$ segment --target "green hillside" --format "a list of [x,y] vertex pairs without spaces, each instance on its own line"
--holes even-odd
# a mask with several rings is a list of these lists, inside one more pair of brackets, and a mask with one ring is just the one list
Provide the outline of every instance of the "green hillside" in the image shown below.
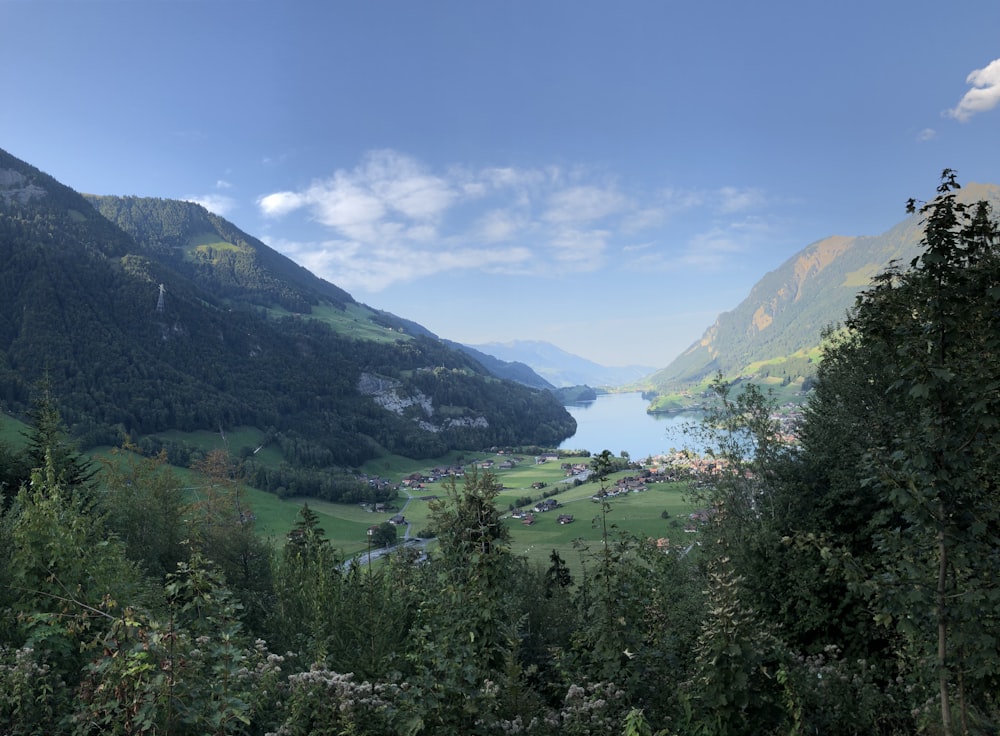
[[198,448],[164,434],[254,428],[280,453],[281,463],[261,470],[255,482],[264,488],[331,497],[337,494],[339,472],[389,452],[414,457],[437,457],[450,450],[526,444],[556,445],[575,430],[574,420],[549,392],[497,379],[472,357],[453,349],[416,324],[367,307],[196,204],[168,200],[82,196],[29,165],[0,152],[0,408],[19,416],[31,405],[33,385],[46,378],[68,426],[83,447],[119,445],[129,437],[149,453],[164,449],[183,461]]
[[[920,215],[914,214],[879,236],[834,236],[815,242],[760,279],[744,300],[734,309],[719,316],[699,340],[667,366],[643,381],[641,387],[655,396],[651,407],[665,410],[693,402],[698,393],[718,371],[730,379],[742,377],[758,380],[769,378],[799,383],[815,374],[823,330],[840,322],[853,304],[858,293],[870,283],[871,278],[894,262],[907,266],[918,253],[922,229]],[[983,199],[1000,204],[1000,186],[972,184],[960,190],[960,201],[970,202]]]

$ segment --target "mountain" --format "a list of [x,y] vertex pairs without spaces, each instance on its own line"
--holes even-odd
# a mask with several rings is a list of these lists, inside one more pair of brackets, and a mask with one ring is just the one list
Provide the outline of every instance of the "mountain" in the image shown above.
[[520,383],[531,387],[549,390],[554,390],[556,387],[533,370],[530,366],[516,360],[506,361],[467,345],[449,341],[445,341],[450,346],[471,356],[481,364],[495,376]]
[[0,406],[19,414],[30,406],[32,387],[45,379],[73,435],[85,446],[118,444],[130,437],[145,449],[178,452],[177,433],[253,428],[284,464],[259,481],[263,486],[307,494],[336,468],[351,468],[387,452],[426,459],[450,450],[531,444],[554,446],[575,431],[575,422],[550,392],[496,378],[471,356],[452,348],[415,323],[358,303],[345,291],[318,278],[228,222],[193,203],[134,197],[85,197],[28,164],[0,150]]
[[[880,236],[832,236],[811,244],[764,276],[734,310],[721,314],[700,339],[667,366],[642,382],[646,389],[658,395],[651,408],[671,408],[672,396],[702,385],[720,371],[726,378],[747,377],[795,382],[814,374],[823,329],[841,322],[861,291],[869,286],[873,277],[894,262],[905,268],[920,251],[922,232],[921,215],[913,214]],[[1000,186],[971,183],[958,192],[960,202],[986,200],[1000,206]]]
[[476,350],[506,361],[524,363],[556,387],[587,385],[597,387],[616,387],[631,383],[651,374],[656,368],[636,365],[617,367],[604,366],[572,354],[544,341],[513,341],[502,343],[491,343],[469,346]]

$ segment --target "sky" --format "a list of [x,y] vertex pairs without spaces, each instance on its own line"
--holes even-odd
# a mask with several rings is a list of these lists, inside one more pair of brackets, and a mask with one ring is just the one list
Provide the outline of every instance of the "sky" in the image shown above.
[[930,199],[943,168],[956,169],[961,182],[1000,182],[1000,4],[994,0],[825,0],[605,0],[66,0],[0,0],[0,147],[81,192],[195,200],[366,304],[420,323],[441,337],[468,344],[539,339],[604,365],[665,366],[702,335],[720,313],[736,307],[760,278],[811,243],[831,235],[877,235],[903,218],[907,198]]

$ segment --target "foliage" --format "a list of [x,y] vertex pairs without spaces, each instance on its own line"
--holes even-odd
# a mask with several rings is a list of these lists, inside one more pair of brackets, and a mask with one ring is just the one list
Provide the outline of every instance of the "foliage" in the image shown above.
[[188,526],[184,522],[184,492],[176,475],[167,468],[164,454],[146,459],[136,452],[134,447],[126,446],[114,449],[109,457],[101,461],[101,484],[100,505],[109,528],[124,543],[127,557],[143,565],[146,572],[155,577],[160,577],[175,569],[178,562],[186,560],[188,555],[183,543],[187,536]]

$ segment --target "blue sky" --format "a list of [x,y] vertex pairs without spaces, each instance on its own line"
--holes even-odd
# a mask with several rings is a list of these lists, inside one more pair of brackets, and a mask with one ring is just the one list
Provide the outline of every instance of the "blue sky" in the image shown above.
[[907,197],[929,198],[943,167],[958,169],[960,181],[1000,182],[1000,4],[993,0],[824,2],[513,0],[306,2],[298,0],[0,0],[0,147],[82,192],[191,199],[201,203],[371,306],[417,321],[444,338],[469,343],[537,338],[606,365],[643,364],[662,368],[702,334],[719,313],[737,306],[758,279],[806,245],[830,235],[879,234],[903,217]]

